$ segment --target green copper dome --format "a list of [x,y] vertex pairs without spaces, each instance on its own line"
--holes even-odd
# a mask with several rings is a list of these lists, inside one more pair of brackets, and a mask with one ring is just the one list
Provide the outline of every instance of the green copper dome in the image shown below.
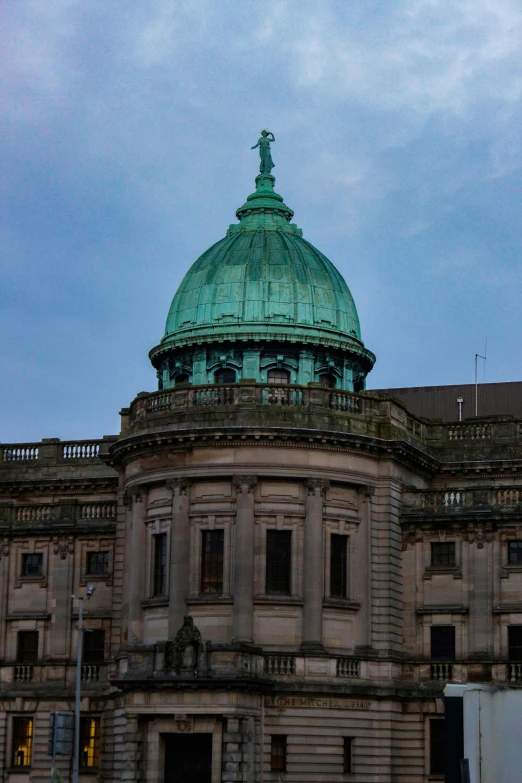
[[151,353],[152,360],[166,349],[216,341],[276,340],[313,344],[353,351],[366,360],[367,370],[373,365],[374,357],[361,343],[359,319],[352,296],[343,278],[328,259],[302,236],[302,231],[289,222],[294,213],[273,190],[275,179],[269,174],[260,174],[256,179],[256,190],[236,212],[240,224],[231,225],[226,236],[201,255],[186,274],[172,302],[167,319],[164,339]]

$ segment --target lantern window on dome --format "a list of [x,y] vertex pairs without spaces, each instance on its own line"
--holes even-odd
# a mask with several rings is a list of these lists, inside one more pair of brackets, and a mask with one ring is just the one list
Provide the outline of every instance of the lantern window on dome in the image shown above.
[[270,384],[290,384],[290,374],[287,370],[278,368],[274,369],[268,370],[267,375],[267,382]]
[[215,372],[214,378],[216,384],[227,384],[236,382],[236,371],[228,368],[222,368]]

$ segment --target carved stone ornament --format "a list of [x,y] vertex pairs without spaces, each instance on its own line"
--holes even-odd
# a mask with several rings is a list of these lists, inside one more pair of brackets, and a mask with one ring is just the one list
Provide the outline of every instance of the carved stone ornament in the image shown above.
[[186,478],[182,477],[180,478],[172,479],[167,481],[166,484],[167,489],[171,490],[173,495],[186,495],[190,484],[190,480]]
[[193,730],[193,720],[191,716],[185,714],[183,715],[175,715],[176,728],[179,733],[191,733]]
[[309,494],[315,494],[317,489],[322,495],[330,488],[330,484],[329,480],[309,478],[304,481]]
[[375,493],[375,489],[376,489],[374,485],[365,485],[363,488],[363,493],[365,498],[371,500],[371,499]]
[[9,540],[8,538],[4,538],[0,543],[0,561],[5,557],[7,557],[9,553]]
[[402,528],[402,551],[406,550],[409,545],[415,545],[417,541],[417,534],[416,525],[410,524]]
[[128,494],[130,497],[132,502],[137,503],[141,503],[143,500],[145,491],[146,490],[142,487],[135,486],[137,487],[132,487],[128,490]]
[[476,542],[479,549],[483,548],[485,542],[491,542],[493,533],[492,524],[490,523],[479,522],[477,523],[469,523],[467,529],[467,537],[470,544]]
[[65,560],[68,554],[72,554],[74,551],[74,541],[73,537],[60,536],[62,537],[53,537],[53,551],[55,555],[60,555],[60,559]]
[[203,648],[202,640],[200,631],[195,626],[192,616],[185,616],[183,625],[177,633],[173,641],[171,650],[168,651],[167,659],[165,668],[173,668],[176,674],[190,674],[195,675],[197,672],[200,652]]
[[132,502],[132,497],[128,491],[126,490],[123,495],[123,505],[127,508],[131,508]]
[[232,481],[233,485],[237,490],[241,492],[243,487],[247,487],[248,492],[251,492],[256,486],[258,482],[257,476],[247,475],[238,475],[233,477]]

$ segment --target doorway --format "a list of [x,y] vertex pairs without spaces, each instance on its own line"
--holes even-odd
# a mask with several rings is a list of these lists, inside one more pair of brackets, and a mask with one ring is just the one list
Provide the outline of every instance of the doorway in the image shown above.
[[211,783],[212,767],[212,733],[197,733],[195,734],[170,734],[164,735],[165,745],[165,766],[164,783]]

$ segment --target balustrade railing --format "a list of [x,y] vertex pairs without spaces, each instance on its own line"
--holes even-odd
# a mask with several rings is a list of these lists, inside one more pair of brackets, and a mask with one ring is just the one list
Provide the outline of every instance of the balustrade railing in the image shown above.
[[363,399],[357,394],[344,391],[335,391],[330,394],[329,407],[337,411],[341,411],[358,414],[363,412]]
[[33,506],[22,506],[16,508],[16,515],[15,517],[17,522],[48,521],[52,519],[53,515],[53,507],[50,505],[35,505]]
[[67,460],[93,458],[97,457],[99,452],[99,442],[74,442],[72,443],[60,444],[62,448],[62,457]]
[[215,385],[206,387],[191,389],[189,393],[189,398],[194,406],[211,406],[232,405],[236,402],[235,391],[235,386]]
[[29,682],[33,681],[34,669],[33,665],[23,664],[19,664],[14,666],[13,671],[13,681],[18,682]]
[[444,662],[439,662],[435,663],[431,663],[430,668],[430,676],[431,680],[440,681],[451,681],[453,674],[453,664]]
[[280,654],[270,654],[265,656],[264,661],[264,673],[270,675],[291,675],[295,674],[295,656]]
[[470,440],[482,440],[491,438],[492,431],[491,424],[485,422],[483,423],[467,423],[451,425],[447,427],[448,437],[449,441]]
[[520,505],[522,502],[522,490],[518,488],[507,488],[496,491],[496,502],[498,506],[509,507],[514,507]]
[[117,507],[116,503],[93,503],[91,504],[85,504],[80,507],[80,519],[116,519]]
[[3,461],[6,462],[33,461],[39,459],[39,446],[35,444],[21,444],[17,445],[2,447]]
[[518,682],[522,681],[522,663],[508,663],[509,676],[509,682]]
[[338,677],[353,679],[360,677],[359,661],[354,659],[346,658],[338,658],[336,664],[336,673]]
[[81,673],[81,680],[86,683],[91,682],[97,682],[100,680],[101,672],[101,664],[82,664]]

